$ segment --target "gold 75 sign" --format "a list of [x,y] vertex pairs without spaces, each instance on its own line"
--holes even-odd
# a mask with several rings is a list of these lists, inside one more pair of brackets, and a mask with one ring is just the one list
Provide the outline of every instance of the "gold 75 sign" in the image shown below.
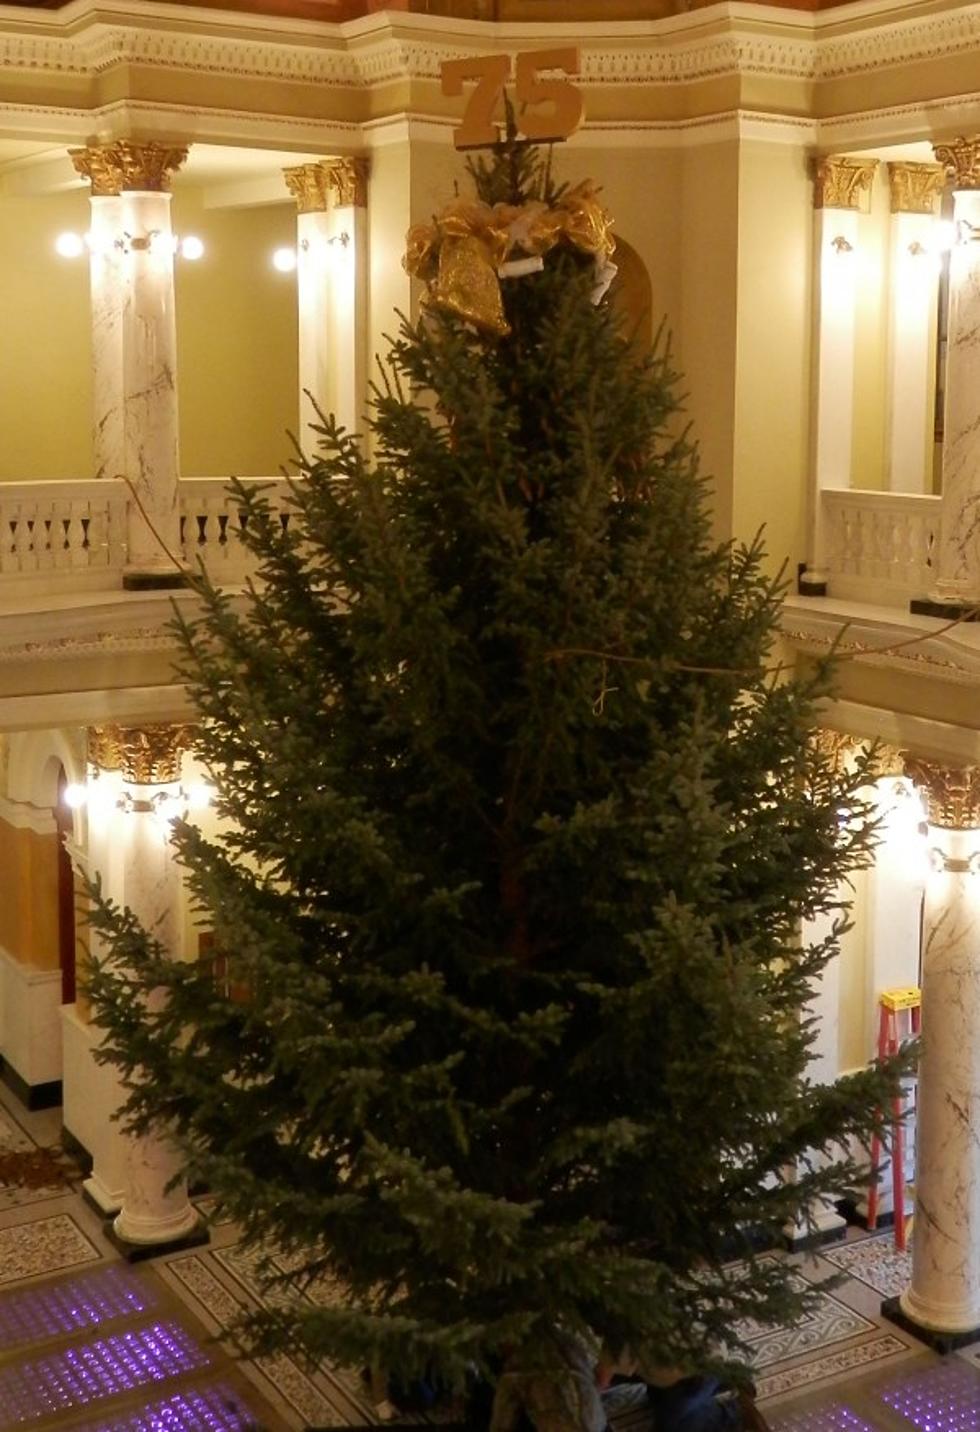
[[[514,86],[518,131],[531,141],[553,141],[567,139],[579,125],[583,114],[583,99],[580,91],[565,78],[554,76],[555,70],[568,77],[580,74],[580,53],[574,46],[518,53],[514,58]],[[475,85],[466,105],[462,122],[453,132],[457,150],[493,145],[499,141],[499,127],[494,118],[500,100],[512,72],[512,57],[505,54],[445,61],[441,67],[443,94],[449,97],[460,97],[467,82]],[[551,77],[542,78],[543,72],[550,72]]]

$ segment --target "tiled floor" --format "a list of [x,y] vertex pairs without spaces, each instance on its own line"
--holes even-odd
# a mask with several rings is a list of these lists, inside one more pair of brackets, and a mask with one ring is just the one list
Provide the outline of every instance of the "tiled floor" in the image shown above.
[[[378,1420],[358,1378],[336,1367],[310,1369],[282,1356],[253,1364],[236,1362],[218,1340],[233,1318],[260,1299],[254,1256],[240,1250],[233,1224],[213,1220],[209,1245],[129,1267],[104,1238],[100,1220],[73,1188],[19,1189],[0,1187],[0,1429],[67,1432],[296,1432],[310,1425],[364,1424]],[[942,1360],[880,1317],[880,1302],[905,1287],[908,1256],[895,1253],[889,1233],[869,1237],[851,1229],[846,1240],[817,1255],[792,1259],[801,1279],[817,1283],[838,1272],[846,1275],[840,1286],[822,1290],[813,1311],[794,1329],[743,1328],[754,1349],[759,1405],[774,1432],[980,1432],[980,1343]],[[61,1111],[29,1113],[0,1085],[0,1149],[58,1142]]]

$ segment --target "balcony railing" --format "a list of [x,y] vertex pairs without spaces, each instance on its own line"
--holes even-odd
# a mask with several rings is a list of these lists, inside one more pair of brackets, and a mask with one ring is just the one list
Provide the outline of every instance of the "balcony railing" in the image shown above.
[[829,575],[829,594],[840,599],[892,606],[905,606],[911,597],[926,595],[935,584],[941,498],[934,496],[849,489],[825,489],[822,495],[826,563]]
[[[19,482],[0,484],[0,598],[80,591],[106,591],[120,588],[127,557],[126,534],[129,496],[124,483],[116,480]],[[218,584],[239,584],[251,573],[254,564],[240,540],[240,520],[225,479],[183,479],[180,484],[182,559],[192,568],[200,560]],[[271,485],[269,498],[274,508],[281,506],[285,495],[285,479],[245,479],[246,485]]]

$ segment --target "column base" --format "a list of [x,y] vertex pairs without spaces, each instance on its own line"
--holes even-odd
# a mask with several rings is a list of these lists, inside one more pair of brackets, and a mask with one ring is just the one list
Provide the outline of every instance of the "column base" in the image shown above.
[[936,596],[927,596],[920,598],[913,598],[909,604],[909,609],[912,614],[924,615],[950,621],[958,620],[969,622],[980,621],[980,599],[972,602],[959,598],[946,599]]
[[114,1218],[121,1209],[124,1195],[123,1190],[115,1191],[108,1188],[97,1175],[93,1174],[84,1180],[81,1186],[83,1201],[104,1220]]
[[826,573],[816,568],[808,569],[804,564],[800,564],[797,571],[797,589],[798,595],[806,597],[826,597],[828,590],[828,577]]
[[149,1242],[133,1241],[119,1234],[116,1229],[117,1218],[110,1218],[103,1224],[103,1231],[106,1238],[127,1262],[133,1263],[144,1261],[158,1256],[208,1244],[211,1238],[206,1223],[196,1214],[193,1224],[183,1231],[179,1231],[161,1241]]
[[800,1252],[812,1250],[844,1239],[847,1228],[847,1221],[835,1212],[826,1211],[818,1215],[810,1226],[804,1223],[786,1225],[783,1230],[786,1248],[791,1252]]
[[975,1327],[959,1330],[945,1330],[931,1327],[918,1321],[909,1315],[902,1306],[900,1296],[883,1300],[880,1309],[882,1316],[940,1354],[945,1355],[980,1339],[980,1323]]
[[124,571],[122,579],[123,591],[147,591],[180,589],[186,587],[189,581],[188,574],[182,571]]

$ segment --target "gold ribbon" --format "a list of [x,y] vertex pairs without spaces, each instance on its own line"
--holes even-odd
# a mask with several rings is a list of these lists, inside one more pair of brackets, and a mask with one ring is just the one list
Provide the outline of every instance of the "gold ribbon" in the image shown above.
[[553,208],[536,199],[519,206],[456,199],[430,224],[415,225],[408,231],[403,264],[408,273],[423,280],[428,286],[426,302],[459,317],[496,336],[504,336],[511,331],[504,312],[498,269],[513,256],[536,257],[545,255],[561,241],[595,259],[608,261],[615,247],[611,218],[599,203],[593,185],[587,181],[566,192]]

